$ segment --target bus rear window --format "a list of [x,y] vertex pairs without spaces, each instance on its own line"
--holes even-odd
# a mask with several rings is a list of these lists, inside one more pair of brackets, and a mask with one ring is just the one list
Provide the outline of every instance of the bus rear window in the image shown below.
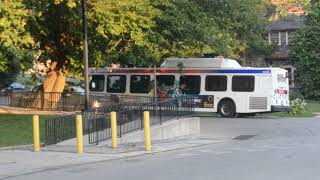
[[92,91],[100,92],[104,91],[105,76],[103,75],[92,75],[91,78],[90,84],[89,88],[91,92]]
[[233,76],[232,79],[232,91],[239,92],[253,92],[254,90],[255,83],[255,79],[254,76]]
[[283,74],[278,74],[277,77],[278,83],[282,84],[280,83],[286,83],[287,81],[286,80],[286,76],[282,75]]
[[130,81],[130,92],[133,93],[149,93],[150,87],[150,76],[148,75],[132,75]]
[[107,78],[107,92],[112,93],[124,93],[126,89],[126,76],[124,75],[109,75]]

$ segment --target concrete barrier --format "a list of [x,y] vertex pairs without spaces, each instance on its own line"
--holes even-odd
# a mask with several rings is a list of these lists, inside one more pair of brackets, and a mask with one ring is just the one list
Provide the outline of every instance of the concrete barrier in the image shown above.
[[[160,125],[155,125],[151,126],[151,141],[158,140],[162,140],[179,137],[191,135],[196,135],[200,134],[200,118],[198,117],[194,117],[192,118],[181,118],[172,120],[165,122],[164,122]],[[121,144],[131,143],[142,142],[144,141],[144,131],[139,130],[134,132],[126,134],[125,134],[120,138],[118,138],[118,143]],[[105,143],[110,144],[111,142],[109,139],[108,141],[104,143],[102,142],[101,144],[105,144]]]

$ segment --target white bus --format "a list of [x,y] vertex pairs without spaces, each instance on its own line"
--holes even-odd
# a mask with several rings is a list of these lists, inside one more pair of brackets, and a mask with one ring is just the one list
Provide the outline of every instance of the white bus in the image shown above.
[[[90,86],[90,93],[94,95],[112,94],[119,95],[146,96],[157,96],[163,99],[164,98],[183,94],[195,97],[195,111],[212,112],[216,112],[225,117],[233,117],[239,114],[243,114],[252,115],[256,113],[260,113],[280,111],[289,111],[289,84],[286,70],[279,68],[263,68],[241,67],[237,61],[229,59],[219,58],[168,58],[163,62],[159,68],[91,68],[89,72],[91,79]],[[154,87],[157,83],[157,88]]]

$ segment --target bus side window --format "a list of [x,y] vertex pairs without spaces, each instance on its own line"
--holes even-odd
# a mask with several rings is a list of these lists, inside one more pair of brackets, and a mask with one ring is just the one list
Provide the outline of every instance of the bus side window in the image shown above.
[[165,90],[167,91],[173,88],[175,79],[175,76],[171,75],[157,75],[156,77],[158,86],[161,90]]
[[233,76],[232,79],[232,91],[237,92],[253,92],[254,90],[255,84],[255,80],[254,76]]
[[89,88],[91,92],[92,91],[100,92],[104,91],[105,76],[103,75],[92,75],[91,78],[90,84]]
[[181,89],[182,93],[187,94],[198,95],[200,92],[200,88],[201,78],[200,76],[186,75],[184,76],[180,76],[180,83],[179,85]]
[[150,81],[150,76],[148,75],[131,75],[130,82],[130,93],[149,93]]
[[112,93],[124,93],[126,90],[126,76],[124,75],[109,75],[107,78],[107,92]]
[[215,76],[209,75],[211,76],[206,76],[205,83],[205,90],[208,91],[226,91],[227,89],[227,76]]

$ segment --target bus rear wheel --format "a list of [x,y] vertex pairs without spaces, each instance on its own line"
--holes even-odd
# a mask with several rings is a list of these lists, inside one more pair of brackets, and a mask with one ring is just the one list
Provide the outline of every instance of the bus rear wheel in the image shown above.
[[223,100],[223,101],[219,103],[218,110],[219,114],[223,117],[235,117],[236,115],[236,111],[234,103],[230,100]]

